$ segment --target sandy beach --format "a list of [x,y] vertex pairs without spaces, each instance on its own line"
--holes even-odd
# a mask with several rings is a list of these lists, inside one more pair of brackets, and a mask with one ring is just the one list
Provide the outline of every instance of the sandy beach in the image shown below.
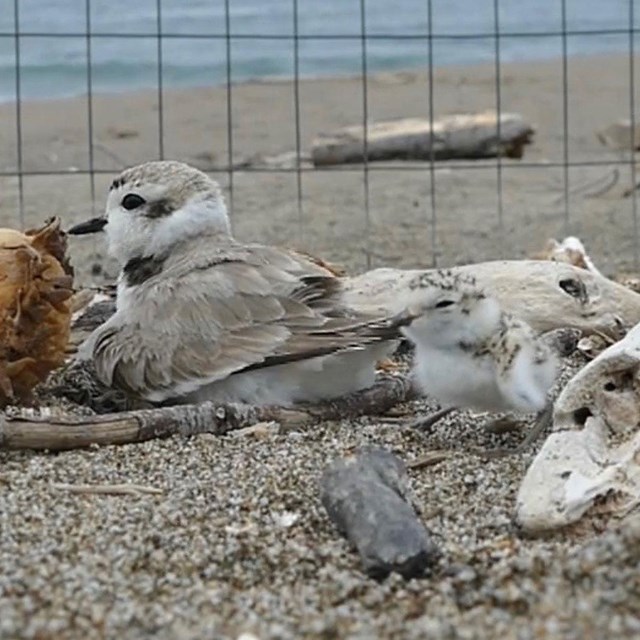
[[[603,521],[540,539],[522,538],[513,522],[514,500],[520,481],[542,440],[525,454],[487,462],[469,453],[469,445],[487,447],[517,443],[523,434],[494,435],[480,428],[485,419],[462,412],[444,419],[428,436],[372,417],[286,432],[270,428],[257,435],[200,436],[55,454],[0,451],[0,639],[58,640],[72,638],[239,639],[364,638],[504,639],[637,637],[640,632],[640,525],[637,519],[603,532]],[[362,167],[302,173],[301,208],[295,172],[235,171],[233,177],[233,224],[238,237],[305,248],[356,271],[365,267],[367,250],[374,266],[430,266],[433,262],[429,166],[397,163],[369,171],[370,221],[365,217]],[[503,65],[502,110],[520,113],[537,128],[523,161],[503,161],[503,225],[498,224],[496,161],[443,162],[436,165],[436,258],[441,265],[529,255],[564,233],[563,168],[564,152],[561,61]],[[449,451],[446,461],[410,473],[424,521],[444,555],[430,576],[405,582],[395,575],[380,584],[362,575],[357,557],[336,531],[319,503],[317,481],[328,461],[368,443],[387,447],[408,462],[436,449]],[[68,226],[101,209],[107,186],[121,167],[158,157],[158,95],[154,92],[93,97],[94,166],[104,172],[96,176],[93,203],[88,175],[32,176],[24,178],[25,221],[28,227],[58,214]],[[629,72],[627,56],[570,59],[568,153],[571,163],[609,162],[620,158],[599,143],[594,132],[629,114]],[[164,154],[213,172],[229,194],[226,90],[222,88],[164,92]],[[294,87],[288,80],[233,86],[233,163],[295,151]],[[85,170],[89,164],[86,98],[23,104],[22,169],[31,172]],[[601,197],[570,196],[568,229],[583,239],[597,265],[608,274],[634,268],[633,199],[621,196],[630,185],[630,168],[621,166],[618,184]],[[362,120],[362,84],[357,78],[300,81],[301,150],[306,154],[315,134]],[[494,66],[439,68],[435,74],[435,115],[495,107]],[[367,84],[371,120],[429,114],[426,72],[371,75]],[[116,275],[100,239],[70,239],[71,255],[79,282],[111,280]],[[15,105],[0,105],[0,171],[16,170]],[[156,489],[157,493],[115,496],[73,494],[58,484],[133,483]],[[0,177],[0,224],[18,224],[18,179]],[[588,165],[569,168],[570,188],[598,182],[611,173],[613,167]],[[564,381],[585,361],[564,362]],[[425,412],[434,406],[418,401],[410,412]],[[91,272],[94,264],[105,265],[100,275]],[[545,163],[539,167],[522,167],[522,162]]]

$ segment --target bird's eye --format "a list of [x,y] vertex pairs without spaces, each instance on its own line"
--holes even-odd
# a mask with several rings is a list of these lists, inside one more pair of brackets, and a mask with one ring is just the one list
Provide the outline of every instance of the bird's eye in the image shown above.
[[136,194],[130,193],[125,195],[121,202],[121,206],[126,209],[130,211],[139,207],[145,204],[146,202],[142,197]]
[[435,305],[435,309],[436,308],[440,309],[448,307],[455,304],[456,303],[452,300],[442,300]]

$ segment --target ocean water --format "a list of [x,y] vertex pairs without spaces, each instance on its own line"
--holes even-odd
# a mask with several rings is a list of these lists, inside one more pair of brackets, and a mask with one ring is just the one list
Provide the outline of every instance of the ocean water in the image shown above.
[[[16,100],[18,77],[21,99],[46,99],[87,93],[89,60],[93,92],[125,91],[158,86],[160,79],[164,87],[202,86],[275,76],[292,76],[295,69],[294,0],[192,0],[0,0],[0,101]],[[362,69],[362,0],[297,0],[298,43],[296,51],[300,76],[315,76],[360,73]],[[429,64],[429,0],[364,0],[366,61],[368,72],[424,67]],[[431,0],[432,60],[434,65],[465,64],[495,60],[495,0]],[[562,55],[563,0],[497,0],[501,61],[509,62],[555,57]],[[631,29],[640,25],[640,0],[564,0],[568,55],[629,51]],[[635,49],[640,49],[637,34],[633,33]]]

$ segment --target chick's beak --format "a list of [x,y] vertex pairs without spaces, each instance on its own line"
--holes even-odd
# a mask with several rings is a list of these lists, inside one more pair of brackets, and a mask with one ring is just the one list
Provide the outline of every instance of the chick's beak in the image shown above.
[[97,217],[90,220],[75,225],[66,231],[70,235],[82,235],[99,232],[103,230],[107,223],[107,219],[104,217]]

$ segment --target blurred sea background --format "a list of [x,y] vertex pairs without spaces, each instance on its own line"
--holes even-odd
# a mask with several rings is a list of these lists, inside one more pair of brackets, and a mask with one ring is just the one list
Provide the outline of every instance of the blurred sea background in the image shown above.
[[528,61],[570,55],[628,52],[640,22],[640,7],[633,6],[634,0],[417,0],[153,0],[2,0],[0,19],[0,101],[15,101],[18,90],[22,99],[57,98],[95,92],[121,92],[161,86],[168,88],[206,86],[276,77],[291,77],[297,68],[301,78],[362,73],[365,48],[367,72],[402,70],[429,66],[430,58],[435,66],[494,61],[498,49],[501,62]]

